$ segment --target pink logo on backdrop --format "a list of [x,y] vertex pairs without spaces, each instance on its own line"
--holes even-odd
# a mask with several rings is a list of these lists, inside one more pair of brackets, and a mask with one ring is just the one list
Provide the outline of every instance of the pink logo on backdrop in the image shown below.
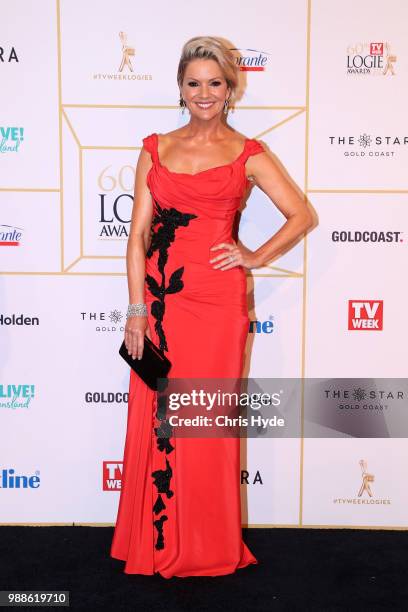
[[123,462],[111,461],[103,461],[103,491],[121,491]]
[[349,300],[348,305],[348,330],[365,330],[378,331],[383,330],[383,300]]
[[373,42],[375,43],[370,43],[370,55],[378,55],[382,56],[384,53],[384,43],[377,43]]

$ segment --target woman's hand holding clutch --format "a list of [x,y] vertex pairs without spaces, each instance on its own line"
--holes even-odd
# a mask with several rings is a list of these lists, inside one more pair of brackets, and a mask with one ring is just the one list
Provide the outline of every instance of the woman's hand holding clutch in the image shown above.
[[151,340],[151,333],[148,322],[148,316],[132,316],[127,319],[125,327],[125,344],[129,354],[135,359],[136,358],[141,359],[143,354],[144,342],[144,334]]

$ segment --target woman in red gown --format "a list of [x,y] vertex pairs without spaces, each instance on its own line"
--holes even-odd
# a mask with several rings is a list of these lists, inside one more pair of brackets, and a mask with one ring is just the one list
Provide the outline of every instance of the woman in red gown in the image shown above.
[[[136,174],[134,207],[128,249],[128,275],[130,303],[146,304],[146,315],[128,317],[125,335],[126,346],[133,356],[142,356],[144,332],[163,350],[171,362],[170,378],[241,378],[244,351],[249,325],[246,295],[246,268],[260,267],[273,253],[270,240],[255,252],[238,246],[232,238],[234,218],[249,185],[247,162],[265,151],[256,139],[244,138],[222,122],[223,111],[236,86],[237,69],[230,51],[216,38],[195,37],[184,46],[178,77],[181,95],[191,114],[189,124],[166,135],[152,133],[144,138]],[[124,573],[149,574],[160,573],[163,577],[216,576],[230,573],[258,561],[242,540],[240,497],[240,438],[178,437],[160,437],[160,427],[169,427],[164,414],[157,414],[157,395],[131,369],[127,428],[119,508],[110,555],[126,562]],[[273,190],[266,176],[282,179],[268,156],[259,155],[264,161],[253,167],[255,177],[264,177],[264,186]],[[287,191],[292,214],[298,214],[298,233],[305,228],[305,212],[292,191]],[[287,239],[294,237],[294,228],[287,233]],[[216,163],[227,156],[232,162]]]

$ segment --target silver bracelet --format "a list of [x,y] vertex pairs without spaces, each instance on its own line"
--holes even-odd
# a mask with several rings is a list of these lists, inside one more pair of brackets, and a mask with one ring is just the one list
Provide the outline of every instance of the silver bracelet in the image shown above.
[[147,316],[148,312],[147,311],[147,307],[145,303],[139,303],[135,304],[129,304],[128,307],[126,318],[128,319],[129,317],[138,316]]

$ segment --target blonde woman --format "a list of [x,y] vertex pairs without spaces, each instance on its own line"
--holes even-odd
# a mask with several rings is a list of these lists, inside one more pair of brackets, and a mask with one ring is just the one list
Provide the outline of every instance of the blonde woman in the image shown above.
[[[142,357],[145,333],[172,362],[169,378],[238,379],[242,374],[244,350],[249,326],[246,295],[246,270],[259,268],[283,250],[310,226],[312,219],[306,204],[257,140],[246,137],[227,125],[226,116],[238,86],[238,69],[233,55],[223,40],[215,37],[196,37],[186,42],[182,50],[177,77],[180,94],[180,105],[191,113],[188,124],[166,134],[151,133],[145,137],[137,164],[132,219],[127,254],[129,305],[125,336],[127,351],[137,358]],[[163,577],[216,576],[230,573],[258,561],[242,539],[240,497],[240,458],[238,437],[174,437],[168,414],[158,409],[157,394],[131,370],[128,418],[121,494],[110,556],[126,562],[124,573],[147,574],[160,573]],[[237,244],[232,235],[235,215],[251,183],[259,186],[288,219],[282,228],[264,244],[254,251]]]

